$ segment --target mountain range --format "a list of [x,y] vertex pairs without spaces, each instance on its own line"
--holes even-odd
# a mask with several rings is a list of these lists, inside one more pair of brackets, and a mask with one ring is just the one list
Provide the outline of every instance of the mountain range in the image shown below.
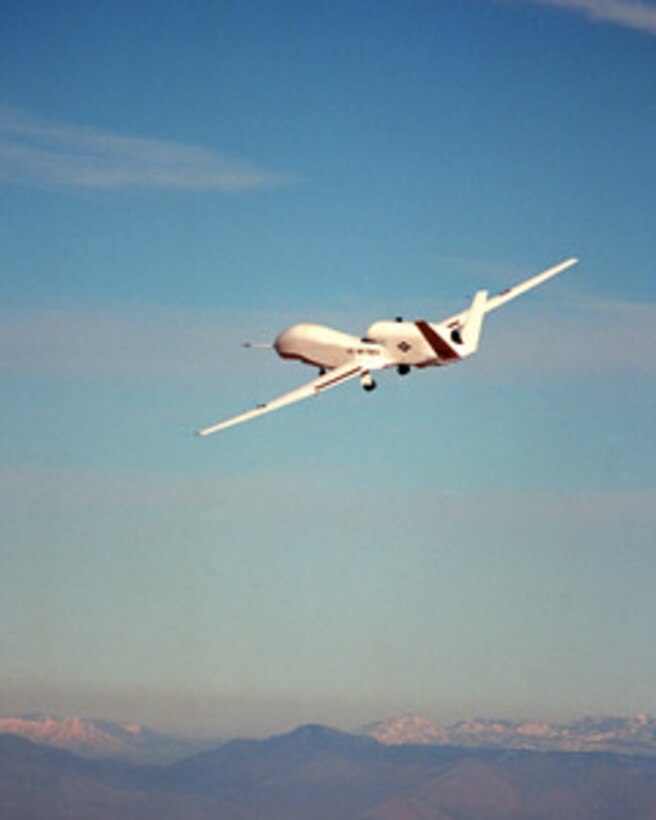
[[[448,725],[437,724],[419,715],[406,715],[375,723],[356,729],[353,733],[370,737],[385,745],[402,745],[413,744],[485,749],[519,749],[536,751],[605,752],[639,755],[656,755],[656,717],[641,714],[634,717],[590,717],[567,724],[533,721],[521,722],[475,718]],[[106,757],[142,763],[169,763],[203,750],[220,745],[222,738],[196,740],[157,733],[139,724],[122,724],[104,720],[93,720],[76,717],[59,718],[38,714],[0,718],[0,734],[7,733],[18,735],[34,742],[72,751],[91,758]]]
[[264,740],[235,740],[169,765],[136,765],[123,761],[82,758],[74,753],[38,744],[10,734],[0,735],[0,817],[15,820],[144,820],[156,817],[160,820],[437,820],[651,820],[656,816],[656,757],[590,752],[544,752],[412,744],[384,745],[368,736],[348,734],[320,726],[304,726],[289,733]]
[[218,740],[207,743],[191,741],[178,737],[157,733],[139,724],[129,723],[117,723],[106,720],[86,719],[75,716],[60,718],[49,715],[29,714],[15,717],[0,717],[0,734],[12,734],[46,746],[72,751],[84,757],[99,758],[111,758],[142,763],[167,763],[182,758],[209,746],[217,746]]
[[407,715],[368,725],[361,731],[382,743],[393,745],[413,743],[478,748],[521,749],[539,751],[605,751],[631,754],[656,755],[656,718],[642,713],[632,717],[589,717],[567,724],[534,721],[522,722],[476,718],[444,726],[417,715]]

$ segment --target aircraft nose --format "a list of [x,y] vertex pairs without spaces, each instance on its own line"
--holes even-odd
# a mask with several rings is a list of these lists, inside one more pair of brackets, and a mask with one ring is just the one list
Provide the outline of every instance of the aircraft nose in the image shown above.
[[298,325],[294,325],[283,330],[274,341],[273,346],[277,353],[282,357],[289,356],[295,354],[303,337],[303,332],[304,326]]
[[289,347],[289,343],[291,340],[290,327],[278,334],[273,344],[274,349],[279,353]]

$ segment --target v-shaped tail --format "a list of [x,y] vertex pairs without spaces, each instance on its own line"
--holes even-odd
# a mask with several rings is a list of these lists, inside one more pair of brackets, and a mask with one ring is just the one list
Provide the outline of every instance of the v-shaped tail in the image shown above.
[[478,347],[484,318],[486,310],[488,291],[482,290],[476,293],[462,325],[458,332],[462,346],[462,355],[469,355],[475,352]]

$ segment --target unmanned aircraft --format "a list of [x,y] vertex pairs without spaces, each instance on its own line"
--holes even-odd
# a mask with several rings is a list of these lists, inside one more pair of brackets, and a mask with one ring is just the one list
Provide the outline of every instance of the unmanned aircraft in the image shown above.
[[394,367],[400,375],[407,375],[412,368],[439,367],[458,362],[474,354],[478,348],[483,321],[486,314],[576,264],[578,260],[571,258],[490,298],[486,290],[478,291],[467,309],[440,322],[404,321],[399,317],[394,321],[378,321],[370,326],[362,338],[317,324],[296,324],[282,331],[271,346],[282,359],[297,360],[319,368],[319,376],[307,384],[248,411],[198,431],[198,435],[205,436],[252,419],[306,398],[319,395],[329,389],[358,377],[364,390],[371,391],[377,386],[371,372]]

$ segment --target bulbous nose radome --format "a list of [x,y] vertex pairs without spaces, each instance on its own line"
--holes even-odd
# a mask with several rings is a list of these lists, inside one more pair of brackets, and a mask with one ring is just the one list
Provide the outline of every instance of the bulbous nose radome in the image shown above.
[[302,335],[298,332],[301,326],[295,325],[284,329],[275,339],[273,346],[279,356],[284,357],[297,352],[298,344]]

